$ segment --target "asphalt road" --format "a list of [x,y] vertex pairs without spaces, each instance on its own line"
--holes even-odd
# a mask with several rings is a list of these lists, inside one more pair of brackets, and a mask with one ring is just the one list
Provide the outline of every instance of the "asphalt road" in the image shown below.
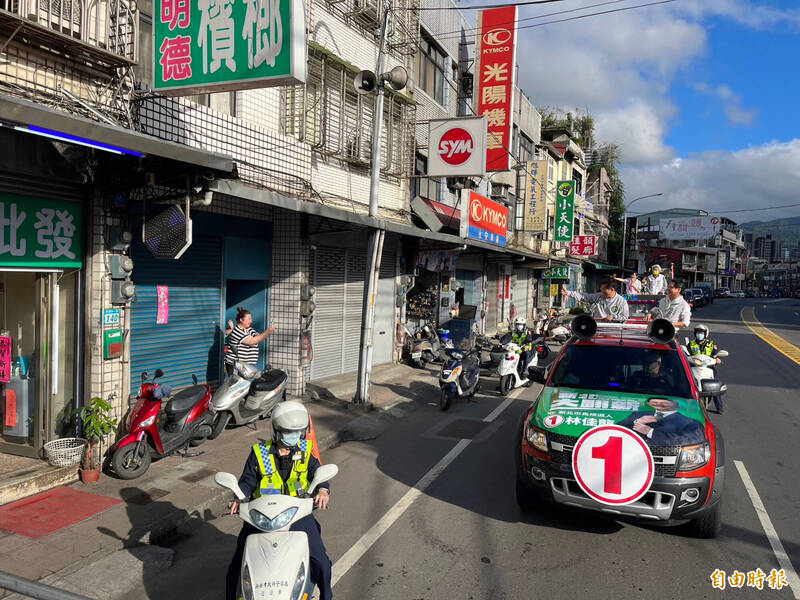
[[[724,299],[695,313],[692,320],[708,324],[719,347],[731,352],[719,372],[728,385],[725,415],[710,414],[724,436],[728,454],[722,532],[716,540],[692,539],[684,529],[646,526],[544,507],[533,513],[524,513],[515,505],[513,440],[520,417],[539,392],[539,386],[517,390],[506,406],[491,388],[474,402],[457,404],[446,414],[437,409],[435,380],[431,381],[430,404],[412,413],[376,439],[347,443],[326,452],[325,461],[339,464],[340,474],[332,483],[331,509],[318,515],[337,579],[334,594],[338,599],[529,598],[800,598],[800,590],[713,589],[709,575],[717,569],[727,572],[781,569],[741,474],[746,471],[795,570],[800,566],[800,531],[796,516],[800,510],[800,467],[795,459],[800,448],[800,367],[751,333],[739,319],[742,306],[754,305],[760,322],[792,343],[800,346],[800,302]],[[237,517],[223,517],[210,521],[196,521],[175,541],[176,561],[170,570],[123,597],[127,600],[174,597],[220,598],[225,569],[239,528]],[[438,464],[439,475],[422,483],[423,491],[409,491]]]

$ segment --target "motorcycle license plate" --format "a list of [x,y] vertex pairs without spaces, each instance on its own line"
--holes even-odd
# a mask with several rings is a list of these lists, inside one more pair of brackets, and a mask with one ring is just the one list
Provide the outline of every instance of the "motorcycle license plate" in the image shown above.
[[416,359],[421,357],[422,356],[422,352],[412,352],[411,355],[412,359]]

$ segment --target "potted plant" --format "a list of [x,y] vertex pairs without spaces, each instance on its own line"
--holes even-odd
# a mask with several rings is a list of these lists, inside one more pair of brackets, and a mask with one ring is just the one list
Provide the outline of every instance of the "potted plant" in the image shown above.
[[113,414],[113,405],[99,397],[95,397],[83,406],[73,411],[73,416],[81,420],[84,437],[88,440],[88,445],[80,472],[81,480],[87,483],[96,482],[99,478],[102,462],[102,446],[104,438],[116,430],[117,421]]

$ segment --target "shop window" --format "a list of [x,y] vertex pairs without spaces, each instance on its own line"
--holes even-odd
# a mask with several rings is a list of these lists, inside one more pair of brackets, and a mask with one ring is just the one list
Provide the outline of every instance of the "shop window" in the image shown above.
[[417,87],[421,89],[438,103],[444,106],[445,100],[444,94],[446,55],[426,32],[421,31],[416,67],[417,79]]

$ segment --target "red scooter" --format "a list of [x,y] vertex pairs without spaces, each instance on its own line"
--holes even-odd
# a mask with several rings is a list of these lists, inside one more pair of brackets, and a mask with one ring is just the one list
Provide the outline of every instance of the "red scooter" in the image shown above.
[[116,475],[125,480],[137,478],[146,472],[153,457],[158,458],[169,455],[193,442],[198,444],[211,435],[213,415],[207,411],[212,397],[209,385],[197,385],[197,378],[193,376],[194,385],[178,393],[162,407],[162,401],[168,399],[172,392],[171,386],[155,382],[165,373],[158,368],[152,380],[147,382],[147,373],[142,373],[142,383],[139,395],[126,421],[128,432],[113,446],[111,463]]

